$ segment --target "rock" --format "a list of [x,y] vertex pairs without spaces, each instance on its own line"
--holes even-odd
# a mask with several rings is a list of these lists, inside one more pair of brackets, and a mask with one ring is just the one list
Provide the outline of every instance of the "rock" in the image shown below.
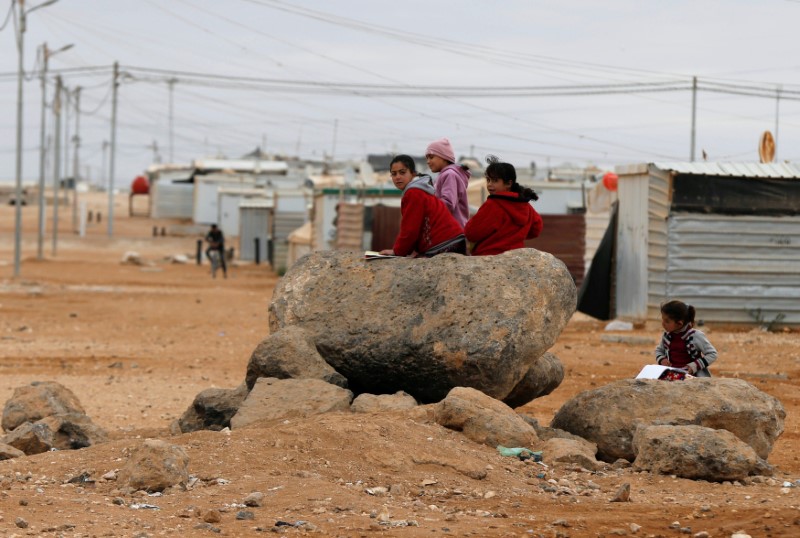
[[185,484],[189,478],[188,470],[189,458],[185,451],[180,447],[155,439],[147,439],[133,451],[130,457],[118,474],[117,480],[120,487],[126,485],[136,490],[142,490],[150,492],[159,492],[174,485]]
[[2,443],[9,445],[21,451],[27,455],[32,455],[46,452],[53,448],[54,438],[53,433],[47,425],[43,423],[35,423],[26,422],[2,438]]
[[10,445],[4,443],[0,443],[0,461],[25,456],[24,452]]
[[203,512],[202,516],[202,520],[207,523],[217,523],[221,522],[221,514],[217,509],[212,509]]
[[369,262],[356,253],[344,251],[317,251],[299,259],[277,284],[270,307],[270,328],[273,333],[288,326],[300,326],[310,335],[318,351],[327,363],[348,379],[349,386],[355,393],[390,394],[402,390],[424,403],[438,402],[455,386],[473,387],[497,399],[505,398],[556,340],[575,310],[576,294],[575,284],[564,264],[551,255],[532,249],[518,249],[495,256],[466,257],[448,253],[431,259],[401,258]]
[[263,498],[264,498],[264,494],[260,492],[252,492],[246,496],[243,500],[243,505],[250,507],[258,507],[262,506]]
[[494,447],[501,445],[508,447],[531,447],[538,443],[538,439],[532,426],[505,404],[475,389],[466,387],[455,387],[435,408],[435,419],[438,424],[454,430],[460,431],[471,440]]
[[15,519],[15,523],[16,527],[21,528],[28,528],[28,523],[24,518],[20,517],[16,517]]
[[392,411],[405,410],[413,408],[418,405],[415,399],[411,396],[403,391],[399,391],[391,395],[376,395],[364,393],[355,398],[350,407],[351,411],[362,413],[370,413]]
[[685,381],[671,382],[652,380],[620,380],[605,386],[581,393],[563,405],[555,416],[550,426],[565,430],[598,444],[598,459],[611,462],[621,457],[632,462],[635,458],[632,441],[636,427],[651,425],[697,425],[729,431],[751,446],[759,457],[766,459],[774,443],[783,431],[785,411],[778,400],[740,379],[714,378],[696,378]]
[[550,353],[546,353],[532,365],[522,379],[502,401],[513,408],[520,407],[539,397],[549,394],[560,385],[564,377],[564,369],[562,364],[556,356]]
[[236,413],[247,395],[248,391],[246,384],[242,383],[239,387],[232,389],[209,388],[197,394],[191,405],[176,422],[180,432],[185,433],[202,430],[212,430],[217,431],[230,426],[230,420]]
[[120,262],[122,264],[141,266],[145,265],[144,261],[139,253],[134,251],[126,251],[123,255]]
[[29,385],[16,388],[12,396],[5,404],[2,420],[2,426],[5,431],[11,431],[26,422],[35,422],[50,415],[75,413],[86,414],[84,410],[74,393],[59,383],[53,382],[34,382]]
[[633,464],[636,469],[686,478],[720,482],[728,480],[740,480],[754,474],[771,474],[768,464],[758,457],[751,446],[741,441],[730,432],[693,425],[686,426],[651,426],[639,428],[635,433],[633,443],[636,459]]
[[105,442],[109,439],[106,430],[94,424],[90,418],[84,414],[68,413],[54,415],[44,418],[36,423],[45,423],[53,434],[53,447],[62,450],[79,449]]
[[618,489],[615,494],[610,500],[610,502],[630,502],[630,483],[623,483]]
[[331,367],[319,354],[309,333],[299,326],[288,326],[271,334],[258,345],[252,354],[247,367],[246,380],[248,390],[252,389],[257,379],[263,377],[268,377],[281,379],[294,378],[310,378],[319,379],[347,389],[347,379]]
[[334,411],[348,411],[353,397],[352,392],[348,390],[317,379],[293,379],[259,378],[247,397],[231,420],[231,428],[236,429],[259,421],[290,417],[304,417]]
[[579,465],[584,468],[593,471],[600,469],[605,465],[595,459],[597,448],[595,444],[585,440],[562,439],[554,437],[544,442],[540,449],[543,454],[544,461],[549,464],[558,463],[570,463]]

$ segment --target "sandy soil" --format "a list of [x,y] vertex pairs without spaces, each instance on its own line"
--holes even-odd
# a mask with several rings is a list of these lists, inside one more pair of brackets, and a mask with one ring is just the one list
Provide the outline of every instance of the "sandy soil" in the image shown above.
[[[548,468],[499,456],[495,451],[421,419],[421,414],[375,415],[331,414],[303,420],[278,421],[260,428],[170,436],[169,426],[205,387],[235,387],[243,378],[250,353],[267,334],[267,307],[277,278],[266,266],[244,265],[231,268],[229,278],[211,280],[208,266],[170,264],[165,258],[178,253],[193,255],[197,235],[152,237],[153,226],[171,228],[177,223],[127,216],[127,197],[117,200],[114,240],[107,239],[105,222],[90,224],[84,239],[72,233],[70,213],[63,210],[57,256],[53,256],[48,233],[43,261],[36,259],[36,206],[25,207],[21,277],[13,279],[13,207],[0,207],[0,402],[6,402],[15,388],[36,380],[54,380],[73,390],[94,422],[109,430],[111,442],[79,451],[57,452],[0,462],[0,535],[109,536],[202,536],[217,533],[235,537],[272,531],[288,535],[383,536],[730,536],[737,530],[755,537],[800,536],[800,488],[782,488],[782,482],[800,479],[798,456],[798,383],[800,364],[797,332],[765,333],[751,328],[706,326],[706,331],[721,353],[714,374],[741,377],[781,400],[787,411],[785,431],[769,459],[778,468],[774,479],[719,484],[620,470],[590,473],[568,466]],[[566,366],[566,381],[553,393],[520,409],[547,425],[560,405],[581,391],[635,374],[650,360],[659,332],[655,323],[625,334],[650,339],[646,344],[604,343],[603,323],[576,315],[552,350]],[[116,483],[101,476],[122,466],[129,449],[148,436],[162,438],[186,448],[195,480],[191,488],[154,497],[120,495]],[[625,482],[631,485],[631,503],[612,503],[608,501]],[[241,501],[254,490],[266,494],[262,507],[244,508]],[[148,264],[140,266],[119,263],[125,251],[138,251]],[[90,195],[88,208],[105,213],[105,199]],[[83,485],[66,481],[86,471],[97,481]],[[220,521],[205,522],[202,517],[219,510]],[[241,510],[252,511],[254,519],[236,519]]]

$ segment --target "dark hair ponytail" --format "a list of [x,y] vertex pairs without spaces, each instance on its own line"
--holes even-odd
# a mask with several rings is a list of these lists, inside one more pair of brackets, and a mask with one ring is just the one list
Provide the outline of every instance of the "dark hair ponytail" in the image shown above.
[[390,162],[389,167],[398,162],[406,166],[411,173],[416,176],[417,175],[416,164],[414,160],[411,156],[404,154],[399,154],[394,157]]
[[695,308],[692,306],[678,300],[672,300],[662,304],[660,311],[670,319],[676,322],[682,322],[683,324],[694,323],[695,319]]
[[509,163],[501,162],[498,157],[491,155],[487,155],[486,160],[488,165],[485,170],[485,176],[499,179],[509,185],[509,191],[519,194],[519,197],[527,201],[534,201],[538,200],[538,195],[531,189],[520,185],[516,180],[516,171],[513,165]]

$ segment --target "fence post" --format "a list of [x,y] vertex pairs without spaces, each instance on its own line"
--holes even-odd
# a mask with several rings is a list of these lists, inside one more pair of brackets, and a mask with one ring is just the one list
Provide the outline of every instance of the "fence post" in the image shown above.
[[202,250],[203,240],[199,239],[197,240],[196,257],[196,264],[201,266],[202,262]]
[[255,236],[254,241],[255,265],[259,265],[260,263],[260,238]]

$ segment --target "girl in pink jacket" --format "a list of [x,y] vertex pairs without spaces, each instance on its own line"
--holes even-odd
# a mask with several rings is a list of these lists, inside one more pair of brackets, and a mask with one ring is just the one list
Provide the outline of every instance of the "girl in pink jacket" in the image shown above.
[[439,174],[435,184],[435,195],[442,201],[459,224],[463,227],[469,218],[469,207],[467,197],[467,190],[470,174],[468,167],[455,164],[455,155],[448,138],[442,138],[428,145],[425,156],[428,166],[432,172]]

